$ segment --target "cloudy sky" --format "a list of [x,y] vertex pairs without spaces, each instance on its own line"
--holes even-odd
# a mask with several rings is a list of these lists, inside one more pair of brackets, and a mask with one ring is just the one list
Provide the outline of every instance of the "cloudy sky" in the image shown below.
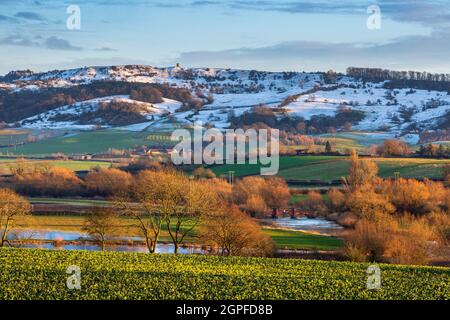
[[[347,66],[380,67],[401,70],[413,70],[450,73],[450,1],[446,0],[338,0],[299,1],[294,0],[68,0],[0,0],[0,75],[12,70],[28,68],[37,71],[95,65],[130,64],[147,64],[159,66],[167,66],[179,62],[184,66],[195,67],[223,67],[283,71],[309,71],[335,69],[343,72]],[[72,17],[66,12],[70,5],[79,6],[81,14],[79,31],[67,29],[67,19]],[[366,24],[372,13],[367,11],[370,5],[378,5],[381,11],[381,29],[369,29]]]

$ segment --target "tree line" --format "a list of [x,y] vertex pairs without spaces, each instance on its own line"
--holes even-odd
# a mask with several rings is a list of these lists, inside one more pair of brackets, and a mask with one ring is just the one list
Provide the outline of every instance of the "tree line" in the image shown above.
[[185,108],[192,109],[200,108],[205,102],[205,101],[193,95],[188,89],[184,88],[173,87],[166,84],[155,84],[135,83],[116,81],[97,81],[90,84],[85,84],[71,87],[53,88],[42,88],[38,91],[29,90],[11,91],[0,91],[0,118],[9,123],[14,122],[66,105],[71,105],[75,103],[98,98],[117,95],[129,95],[134,99],[144,102],[155,103],[162,103],[162,97],[180,101]]
[[239,116],[232,114],[229,115],[229,120],[233,128],[261,127],[261,125],[281,130],[287,132],[296,132],[302,134],[314,134],[334,132],[337,130],[351,130],[352,125],[356,124],[364,119],[365,115],[362,111],[352,109],[342,104],[337,110],[334,116],[320,115],[314,115],[308,121],[300,116],[292,116],[287,114],[283,108],[275,109],[264,106],[257,106]]
[[410,80],[417,81],[450,82],[450,74],[422,72],[414,71],[397,71],[379,68],[367,68],[349,67],[346,72],[348,76],[349,76],[366,81],[377,82],[389,80]]

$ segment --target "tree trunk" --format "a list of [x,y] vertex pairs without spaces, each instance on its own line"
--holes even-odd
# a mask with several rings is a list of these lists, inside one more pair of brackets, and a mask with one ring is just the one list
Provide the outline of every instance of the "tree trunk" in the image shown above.
[[175,242],[174,243],[174,253],[177,254],[178,254],[179,246],[179,244]]
[[9,222],[9,218],[6,222],[5,228],[4,228],[2,236],[0,240],[0,247],[3,247],[6,240],[6,237],[8,232]]

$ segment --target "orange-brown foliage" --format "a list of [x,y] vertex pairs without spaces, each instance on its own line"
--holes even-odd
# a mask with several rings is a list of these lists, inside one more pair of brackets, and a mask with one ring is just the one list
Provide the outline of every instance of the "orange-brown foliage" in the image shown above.
[[105,196],[111,196],[126,193],[129,191],[133,181],[131,174],[121,170],[113,168],[104,169],[92,170],[86,177],[85,182],[88,189],[91,193],[99,194]]

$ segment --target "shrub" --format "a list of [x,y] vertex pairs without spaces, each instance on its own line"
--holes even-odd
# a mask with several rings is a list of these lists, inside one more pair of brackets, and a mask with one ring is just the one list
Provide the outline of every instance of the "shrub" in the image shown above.
[[359,190],[352,193],[348,195],[346,202],[346,207],[354,214],[358,217],[367,219],[372,220],[378,220],[382,215],[394,213],[395,212],[395,208],[388,200],[385,196],[378,194],[372,190],[368,189],[366,190]]
[[325,213],[326,209],[325,203],[320,193],[316,191],[309,191],[306,199],[300,202],[299,204],[301,208],[308,211],[321,214],[321,213]]
[[337,211],[341,211],[344,209],[345,205],[345,194],[336,188],[331,188],[327,193],[327,197],[328,195],[330,209]]
[[96,194],[104,196],[110,196],[122,194],[128,192],[132,183],[132,178],[131,174],[121,170],[113,168],[103,169],[104,168],[94,170],[88,173],[85,180],[86,185],[89,191]]
[[408,146],[404,141],[392,139],[393,140],[386,140],[382,145],[377,148],[377,153],[378,155],[389,156],[403,156],[407,155],[411,153],[411,151]]
[[59,196],[78,195],[81,191],[82,184],[80,179],[76,176],[75,172],[69,169],[54,167],[44,165],[33,166],[18,168],[13,172],[13,176],[11,180],[14,185],[16,190],[20,193],[32,196]]
[[193,175],[197,178],[202,178],[211,179],[216,177],[215,173],[210,169],[206,169],[203,167],[198,167],[193,171]]
[[260,226],[251,218],[241,211],[235,206],[225,206],[217,211],[208,215],[202,225],[200,233],[203,242],[219,248],[219,254],[227,256],[232,255],[255,256],[272,256],[274,247],[273,243],[269,237],[261,233]]

